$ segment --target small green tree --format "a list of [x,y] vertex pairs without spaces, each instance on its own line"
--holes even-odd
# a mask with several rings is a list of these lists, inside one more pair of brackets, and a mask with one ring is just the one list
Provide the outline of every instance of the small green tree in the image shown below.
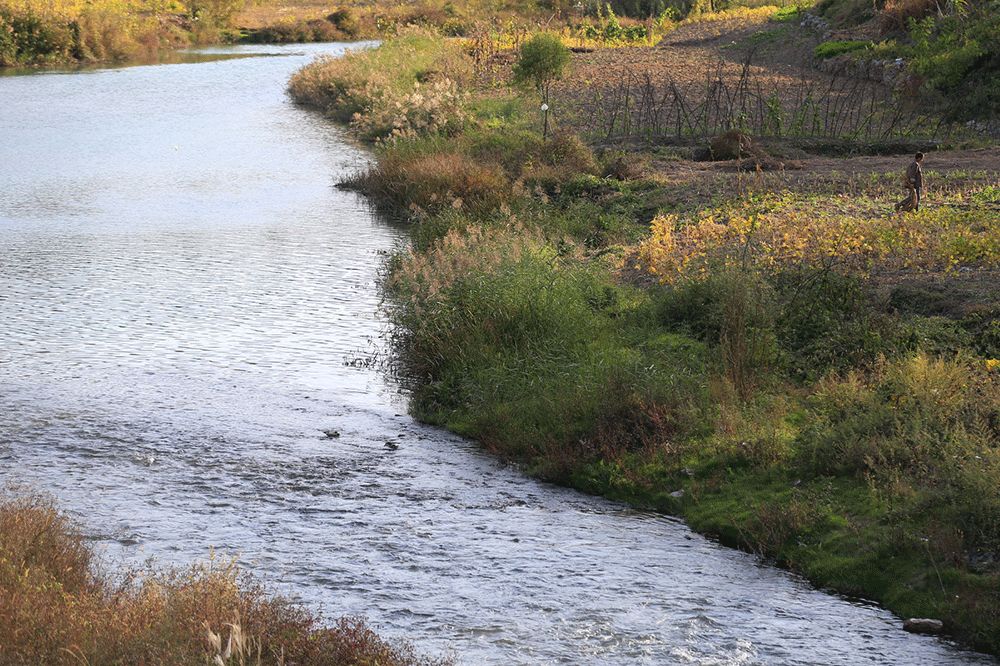
[[519,85],[532,85],[540,94],[543,117],[543,139],[547,138],[548,127],[549,91],[552,82],[560,79],[570,58],[569,51],[557,36],[549,33],[538,33],[522,44],[517,61],[513,69],[515,83]]

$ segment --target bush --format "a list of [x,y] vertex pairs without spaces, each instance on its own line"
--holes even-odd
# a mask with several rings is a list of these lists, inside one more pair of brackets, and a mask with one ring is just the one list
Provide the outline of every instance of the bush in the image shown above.
[[611,178],[622,181],[639,179],[643,175],[647,166],[642,156],[621,151],[615,151],[602,156],[602,175],[607,178]]
[[384,90],[378,102],[365,111],[356,112],[352,118],[352,124],[363,138],[376,141],[391,142],[401,139],[440,134],[456,134],[463,128],[466,118],[463,102],[464,98],[455,81],[446,78],[423,85],[418,81],[410,91],[401,93],[391,89]]
[[18,63],[18,49],[13,27],[9,17],[1,8],[0,10],[0,66],[12,66]]
[[547,101],[547,91],[552,82],[560,78],[570,58],[570,52],[562,43],[558,36],[543,32],[535,35],[522,44],[513,71],[515,83],[522,85],[530,85],[536,88]]
[[950,102],[948,120],[995,118],[1000,107],[1000,15],[996,1],[977,3],[955,3],[950,13],[940,13],[935,2],[928,4],[922,0],[903,2],[898,11],[888,5],[883,15],[885,29],[897,32],[907,31],[911,44],[896,49],[897,53],[907,59],[913,72],[920,76],[926,87],[937,91]]
[[732,130],[723,134],[713,138],[710,143],[710,149],[713,160],[732,160],[739,159],[752,155],[755,151],[755,147],[751,137],[737,130]]
[[930,357],[923,353],[888,363],[868,378],[854,371],[821,382],[812,398],[807,427],[797,442],[802,470],[819,475],[857,475],[865,478],[876,487],[890,491],[901,479],[908,479],[920,489],[925,502],[922,512],[932,503],[938,516],[943,513],[964,532],[969,548],[1000,546],[1000,506],[980,494],[986,485],[1000,481],[1000,463],[996,454],[1000,445],[1000,387],[994,374],[979,363],[961,358],[953,360]]
[[988,359],[995,359],[1000,358],[1000,307],[995,306],[991,307],[984,307],[970,313],[962,319],[960,323],[970,336],[972,349],[981,356]]
[[902,32],[906,30],[911,21],[919,20],[934,13],[939,7],[937,0],[886,0],[884,6],[879,15],[879,28],[883,35],[893,33]]
[[360,23],[352,11],[348,8],[341,8],[328,15],[325,19],[339,30],[350,37],[356,37],[360,32]]
[[762,280],[753,274],[735,271],[720,271],[710,273],[701,279],[688,281],[664,289],[660,295],[658,309],[661,320],[666,326],[688,332],[707,342],[717,346],[726,376],[740,395],[747,398],[767,377],[767,371],[775,366],[779,356],[775,332],[776,306],[771,288]]
[[43,17],[31,11],[19,12],[0,6],[0,64],[5,66],[47,61],[60,61],[68,59],[72,53],[74,45],[74,35],[68,24],[57,19]]
[[191,18],[201,23],[216,28],[226,28],[232,25],[233,19],[243,6],[245,0],[190,0],[187,4]]
[[867,0],[822,0],[814,6],[818,14],[827,18],[837,27],[850,27],[862,25],[876,16],[877,5]]
[[470,157],[481,161],[495,163],[502,167],[507,176],[512,180],[520,179],[527,166],[538,160],[545,148],[541,136],[531,131],[505,127],[502,132],[490,127],[484,131],[471,130],[467,134],[465,140],[466,151]]
[[[383,42],[378,48],[352,51],[339,58],[322,57],[297,72],[291,79],[289,91],[297,102],[316,107],[345,122],[353,119],[372,139],[391,134],[395,119],[401,116],[405,124],[417,118],[440,117],[445,125],[462,122],[461,118],[450,117],[460,88],[471,76],[471,61],[460,45],[420,29],[409,29],[393,39]],[[421,88],[421,80],[430,70],[438,73],[429,87]],[[428,108],[429,104],[444,104],[448,109]],[[442,90],[436,90],[434,84],[443,85]],[[443,122],[433,122],[434,126],[441,126]]]
[[576,176],[583,174],[596,174],[598,170],[597,162],[590,148],[574,135],[568,134],[559,134],[551,140],[539,146],[537,154],[530,163],[526,164],[520,175],[527,184],[537,185],[551,192]]
[[[76,42],[73,55],[77,60],[96,61],[122,59],[135,54],[138,48],[133,37],[130,17],[119,12],[104,8],[94,8],[83,11],[75,23],[76,35]],[[155,35],[152,40],[152,51],[158,44],[158,39]]]
[[411,144],[402,142],[384,148],[376,164],[344,183],[366,193],[382,203],[423,214],[437,212],[446,209],[487,210],[501,206],[510,190],[508,182],[498,167],[449,150],[439,151],[435,143]]
[[249,33],[242,41],[253,43],[300,43],[338,41],[344,37],[344,33],[340,32],[335,26],[326,20],[315,19],[313,20],[282,23],[271,25]]
[[878,310],[870,293],[860,278],[824,270],[784,270],[773,277],[781,305],[781,315],[778,319],[777,330],[781,346],[787,353],[787,366],[792,375],[800,379],[816,380],[831,369],[843,370],[870,367],[882,356],[891,356],[905,348],[906,332],[900,321]]
[[406,254],[396,263],[388,284],[398,299],[393,315],[403,336],[400,347],[403,362],[423,381],[414,399],[417,415],[476,437],[504,455],[547,460],[547,475],[562,477],[584,460],[591,460],[609,447],[624,451],[639,446],[666,446],[701,422],[696,415],[704,406],[704,360],[700,345],[679,336],[636,345],[617,332],[612,320],[643,326],[639,295],[614,285],[605,272],[578,262],[544,239],[539,232],[520,227],[504,229],[473,227],[451,231],[424,252]]

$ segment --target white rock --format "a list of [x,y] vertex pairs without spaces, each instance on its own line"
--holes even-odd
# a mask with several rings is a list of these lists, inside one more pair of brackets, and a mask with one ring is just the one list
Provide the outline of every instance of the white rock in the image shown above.
[[913,633],[940,633],[943,629],[943,622],[939,620],[926,618],[911,618],[904,621],[903,628],[907,631]]

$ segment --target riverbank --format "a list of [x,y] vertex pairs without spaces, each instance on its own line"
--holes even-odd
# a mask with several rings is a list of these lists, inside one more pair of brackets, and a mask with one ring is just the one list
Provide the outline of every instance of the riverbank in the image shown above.
[[241,0],[196,0],[166,4],[150,0],[100,0],[83,3],[67,0],[44,4],[29,0],[3,0],[0,4],[0,67],[106,63],[140,59],[152,60],[159,54],[185,47],[240,43],[293,43],[355,41],[391,33],[399,22],[412,19],[414,14],[403,14],[402,5],[387,5],[382,12],[371,6],[356,7],[289,2],[245,2]]
[[[568,129],[586,130],[581,105],[552,85],[553,138],[544,141],[537,93],[509,88],[512,53],[478,46],[414,31],[369,52],[309,66],[291,80],[292,96],[351,124],[359,136],[378,144],[376,165],[346,182],[414,221],[412,247],[391,260],[385,286],[394,296],[400,361],[417,381],[410,409],[417,417],[471,437],[544,479],[683,516],[694,528],[801,572],[817,585],[879,602],[902,616],[940,617],[949,633],[982,650],[999,652],[1000,514],[992,489],[1000,482],[997,300],[993,284],[1000,256],[996,149],[930,155],[926,166],[934,203],[913,216],[891,216],[899,178],[868,158],[816,158],[785,141],[785,155],[735,136],[734,161],[699,162],[685,145],[636,149],[630,141],[596,150]],[[843,129],[857,114],[843,106],[845,117],[828,112],[825,121]],[[771,116],[786,126],[789,120],[778,106]],[[584,52],[569,65],[572,69],[595,55]],[[684,45],[683,25],[670,39]]]
[[48,500],[32,495],[0,494],[0,619],[0,659],[6,664],[135,664],[139,663],[249,665],[294,663],[304,665],[377,664],[391,666],[444,664],[417,656],[409,646],[383,641],[359,618],[343,618],[328,626],[303,606],[272,593],[229,560],[212,559],[183,570],[145,568],[120,572],[108,571],[81,530]]
[[554,13],[535,3],[518,1],[500,4],[469,0],[458,3],[429,0],[416,2],[342,3],[336,5],[310,0],[194,0],[164,4],[155,0],[99,0],[82,3],[74,0],[40,3],[35,0],[1,0],[0,5],[0,67],[17,67],[115,62],[138,59],[152,60],[159,53],[186,47],[238,43],[274,43],[346,42],[389,38],[408,27],[430,28],[445,34],[483,41],[500,26],[512,44],[544,24],[575,40],[580,45],[650,43],[673,23],[667,16],[642,20],[616,16],[610,6],[600,9],[598,21],[582,19],[563,6]]

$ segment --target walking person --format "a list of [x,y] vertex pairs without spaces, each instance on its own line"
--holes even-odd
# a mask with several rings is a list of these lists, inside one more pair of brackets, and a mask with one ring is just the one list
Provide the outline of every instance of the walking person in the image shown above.
[[920,205],[922,190],[922,162],[925,155],[921,152],[917,152],[913,161],[907,168],[904,179],[904,184],[907,191],[907,197],[895,205],[896,212],[905,211],[918,211]]

